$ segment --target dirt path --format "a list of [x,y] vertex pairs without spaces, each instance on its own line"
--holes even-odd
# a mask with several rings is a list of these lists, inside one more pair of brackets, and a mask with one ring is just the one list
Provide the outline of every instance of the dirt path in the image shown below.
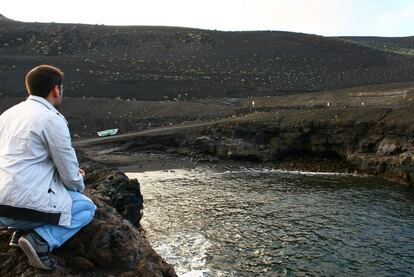
[[220,121],[214,121],[212,122],[204,122],[193,124],[184,125],[180,125],[161,127],[154,128],[142,131],[129,133],[120,135],[105,137],[94,138],[84,139],[78,139],[73,141],[73,147],[85,147],[93,145],[116,142],[141,136],[150,135],[154,135],[163,134],[167,132],[187,129],[205,126],[212,125]]

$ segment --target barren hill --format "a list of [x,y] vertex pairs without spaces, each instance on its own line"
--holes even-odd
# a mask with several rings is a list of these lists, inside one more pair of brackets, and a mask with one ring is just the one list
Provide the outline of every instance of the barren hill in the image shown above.
[[338,37],[341,39],[359,44],[361,45],[370,47],[384,51],[400,54],[407,55],[414,55],[414,36],[410,36],[408,37]]
[[0,23],[3,22],[11,22],[14,21],[6,17],[1,14],[0,15]]
[[172,27],[130,26],[126,27],[95,25],[27,23],[0,20],[0,94],[8,96],[25,96],[23,79],[26,72],[33,66],[45,63],[57,65],[65,71],[67,79],[65,83],[66,96],[81,97],[117,97],[143,100],[194,99],[213,97],[230,97],[267,96],[318,91],[375,84],[406,82],[414,82],[414,56],[397,54],[350,42],[340,38],[331,38],[307,34],[271,31],[243,32],[228,32]]

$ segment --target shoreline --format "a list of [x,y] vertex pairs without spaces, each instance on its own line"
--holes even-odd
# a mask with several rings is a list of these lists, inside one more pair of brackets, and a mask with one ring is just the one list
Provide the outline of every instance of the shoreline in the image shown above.
[[309,175],[336,175],[353,176],[363,178],[377,178],[380,180],[385,180],[397,186],[407,187],[406,185],[377,176],[371,175],[349,168],[342,167],[343,170],[326,170],[329,169],[338,168],[342,161],[336,164],[331,161],[327,160],[322,164],[309,163],[309,161],[301,161],[301,163],[292,159],[279,164],[271,163],[265,163],[239,160],[210,158],[199,159],[172,153],[150,153],[140,152],[142,153],[125,154],[119,154],[107,156],[105,160],[99,159],[98,161],[108,166],[115,167],[126,174],[131,173],[143,174],[147,172],[162,171],[168,173],[174,172],[176,170],[192,170],[201,168],[203,170],[211,170],[219,172],[231,171],[235,169],[244,168],[246,171],[251,170],[263,170],[263,172],[275,171],[276,172]]
[[116,167],[121,171],[125,171],[141,173],[147,171],[153,171],[177,169],[193,169],[201,165],[213,168],[222,168],[238,166],[259,167],[269,168],[277,170],[296,171],[303,171],[327,173],[359,173],[357,170],[347,163],[340,160],[331,160],[321,157],[300,159],[296,157],[285,159],[277,163],[271,162],[250,161],[241,159],[219,158],[208,155],[200,155],[192,156],[170,151],[165,153],[160,153],[160,151],[145,151],[130,153],[125,152],[111,153],[100,155],[88,156],[93,160],[111,167]]

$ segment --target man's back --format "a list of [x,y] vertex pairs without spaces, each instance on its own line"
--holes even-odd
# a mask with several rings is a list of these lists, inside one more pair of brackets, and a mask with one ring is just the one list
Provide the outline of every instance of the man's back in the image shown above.
[[70,203],[67,189],[83,191],[84,187],[83,180],[78,171],[78,163],[73,149],[71,145],[69,132],[64,117],[51,105],[43,98],[35,96],[30,96],[27,100],[5,111],[0,117],[0,205],[38,210],[60,215],[56,224],[68,225],[70,221]]
[[26,162],[32,163],[33,160],[44,159],[44,157],[47,153],[42,136],[42,132],[44,132],[45,124],[53,115],[53,112],[40,103],[35,101],[26,100],[12,107],[3,113],[0,117],[0,168],[11,167],[16,167],[16,162],[18,162],[19,166],[24,166]]
[[41,136],[43,129],[44,122],[48,120],[51,116],[49,110],[40,103],[27,100],[11,108],[3,113],[0,117],[0,189],[2,192],[0,195],[0,200],[5,197],[4,202],[8,203],[12,200],[19,203],[18,199],[12,199],[19,197],[13,192],[21,191],[18,187],[22,186],[27,188],[31,188],[30,184],[36,184],[42,182],[46,183],[50,180],[54,170],[53,165]]

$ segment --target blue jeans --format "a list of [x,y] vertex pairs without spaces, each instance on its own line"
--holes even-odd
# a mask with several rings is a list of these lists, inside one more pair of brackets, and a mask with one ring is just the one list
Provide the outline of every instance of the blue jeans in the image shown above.
[[66,241],[77,233],[80,229],[88,224],[93,218],[95,213],[96,207],[94,203],[89,198],[82,194],[77,192],[69,191],[72,201],[72,215],[71,224],[68,226],[63,226],[20,220],[16,220],[4,217],[0,217],[0,224],[2,224],[15,229],[26,230],[33,230],[43,238],[48,243],[50,251],[51,250],[60,246]]

